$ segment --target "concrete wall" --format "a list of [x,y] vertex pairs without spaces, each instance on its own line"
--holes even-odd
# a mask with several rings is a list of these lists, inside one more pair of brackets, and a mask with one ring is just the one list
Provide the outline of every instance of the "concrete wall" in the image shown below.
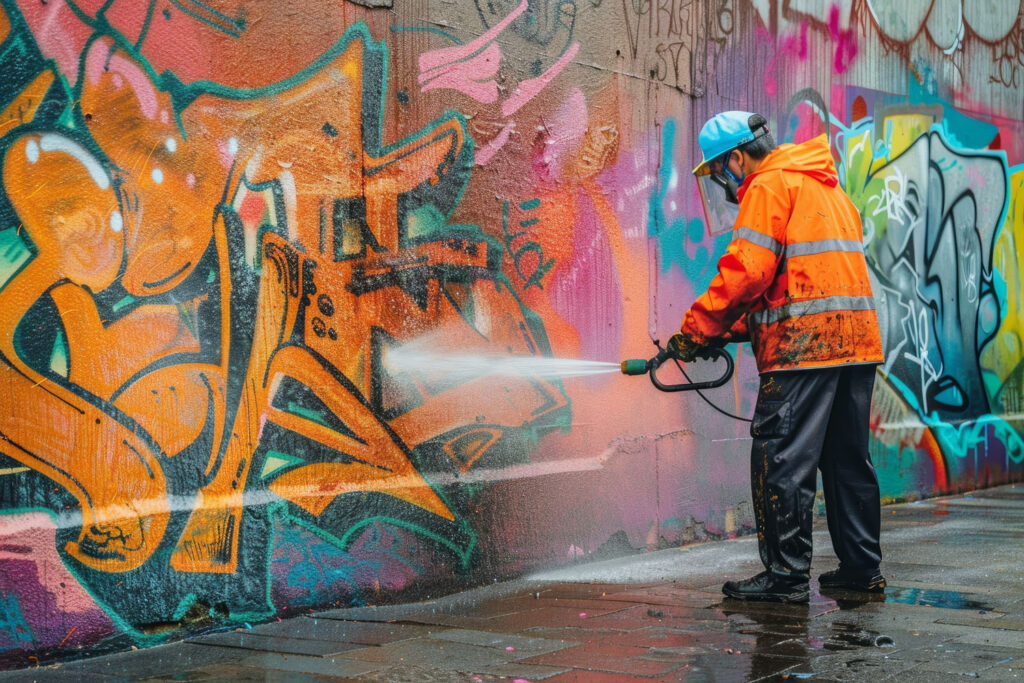
[[[651,336],[666,339],[712,276],[729,236],[708,237],[693,177],[696,132],[707,117],[724,108],[763,111],[781,142],[829,133],[846,189],[860,209],[887,351],[872,406],[873,452],[886,498],[912,498],[1021,478],[1021,432],[1024,194],[1024,20],[1020,0],[401,0],[2,0],[0,18],[0,658],[10,667],[81,647],[147,645],[181,629],[286,616],[317,606],[365,604],[458,590],[541,567],[749,532],[747,425],[716,413],[695,395],[661,394],[643,378],[551,375],[539,361],[504,376],[452,373],[422,357],[491,355],[610,361],[652,354]],[[757,379],[749,347],[740,347],[734,381],[708,396],[727,411],[750,415]],[[412,364],[388,363],[388,349],[412,350]]]

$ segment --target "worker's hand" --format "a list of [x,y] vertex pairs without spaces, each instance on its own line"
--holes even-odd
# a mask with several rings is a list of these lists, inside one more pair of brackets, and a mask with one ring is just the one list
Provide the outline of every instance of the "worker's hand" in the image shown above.
[[675,357],[684,362],[691,362],[695,360],[702,347],[698,344],[689,336],[682,332],[676,332],[668,341],[665,348]]

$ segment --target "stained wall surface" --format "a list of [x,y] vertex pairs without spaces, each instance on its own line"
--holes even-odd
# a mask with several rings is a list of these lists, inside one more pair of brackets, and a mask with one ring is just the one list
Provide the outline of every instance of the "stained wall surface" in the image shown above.
[[[8,667],[82,648],[143,646],[190,628],[287,616],[313,607],[423,598],[551,566],[751,532],[747,424],[724,416],[693,394],[665,394],[596,363],[651,355],[710,281],[730,236],[709,237],[692,169],[699,157],[695,136],[706,117],[727,108],[763,112],[780,143],[828,134],[844,186],[859,209],[886,351],[872,406],[872,452],[886,499],[905,499],[1020,479],[1022,440],[1024,203],[1024,13],[1020,0],[435,0],[29,0],[0,0],[0,661]],[[750,415],[758,381],[749,346],[740,346],[733,381],[706,396],[725,412]]]

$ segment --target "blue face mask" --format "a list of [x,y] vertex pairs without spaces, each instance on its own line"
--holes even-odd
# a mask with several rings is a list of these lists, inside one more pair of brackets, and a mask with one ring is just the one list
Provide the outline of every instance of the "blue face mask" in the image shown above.
[[738,195],[738,190],[744,179],[742,176],[738,176],[728,167],[727,163],[723,163],[721,171],[711,173],[711,179],[717,184],[723,188],[728,202],[735,204],[739,204]]
[[730,168],[727,165],[723,167],[723,174],[727,176],[731,180],[738,186],[742,185],[745,176],[739,176],[732,172]]

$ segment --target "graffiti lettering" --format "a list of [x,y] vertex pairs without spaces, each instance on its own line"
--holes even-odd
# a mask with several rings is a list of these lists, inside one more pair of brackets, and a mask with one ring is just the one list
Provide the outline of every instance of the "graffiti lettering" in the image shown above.
[[629,55],[637,66],[644,66],[646,75],[653,79],[694,94],[702,94],[705,75],[705,61],[702,55],[711,26],[710,4],[694,0],[622,0],[622,14],[626,29]]
[[[506,249],[512,258],[517,273],[524,282],[523,290],[536,286],[543,289],[542,279],[554,265],[554,259],[548,258],[545,262],[543,249],[538,242],[530,240],[521,240],[518,247],[512,246],[516,240],[529,234],[528,230],[517,232],[510,232],[508,227],[509,219],[509,203],[505,201],[502,208],[502,219],[504,243]],[[537,218],[520,221],[520,227],[529,228],[537,223]],[[520,205],[520,209],[533,208],[534,204],[528,202]],[[533,269],[524,272],[531,264]]]

